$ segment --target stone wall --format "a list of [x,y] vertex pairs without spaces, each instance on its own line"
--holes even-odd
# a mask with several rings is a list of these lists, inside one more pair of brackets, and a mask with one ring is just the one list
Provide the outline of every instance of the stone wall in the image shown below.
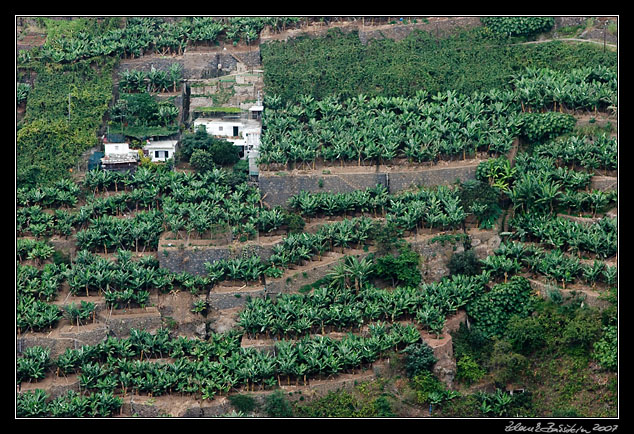
[[259,172],[259,187],[265,203],[271,207],[279,206],[286,207],[288,198],[302,191],[306,191],[314,193],[321,192],[342,193],[374,187],[378,184],[387,187],[390,195],[417,186],[451,185],[457,180],[463,181],[475,178],[477,163],[468,165],[449,167],[435,167],[418,170],[396,171],[379,170],[371,172],[360,172],[325,174],[321,173],[310,173],[290,174],[286,172]]
[[325,174],[319,173],[297,174],[291,175],[285,172],[279,174],[272,172],[260,172],[259,179],[259,186],[264,202],[271,207],[280,206],[285,207],[288,199],[302,191],[307,191],[315,193],[320,192],[342,193],[374,187],[379,184],[387,187],[387,177],[385,173],[376,172],[360,173]]
[[164,248],[159,251],[157,255],[159,261],[160,267],[176,273],[184,271],[196,275],[207,274],[205,263],[211,263],[218,260],[236,258],[241,256],[245,256],[257,255],[266,260],[272,255],[272,249],[274,244],[262,245],[254,243],[246,243],[237,247],[233,245],[217,247],[210,246],[206,247],[199,246],[194,248]]

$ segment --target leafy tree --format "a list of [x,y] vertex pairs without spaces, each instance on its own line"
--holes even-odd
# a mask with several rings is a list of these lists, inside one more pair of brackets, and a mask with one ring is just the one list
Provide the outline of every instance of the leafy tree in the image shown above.
[[422,279],[419,269],[420,259],[420,255],[406,246],[402,246],[399,250],[397,255],[389,254],[376,258],[374,264],[373,274],[378,277],[386,279],[391,279],[393,286],[401,285],[417,287]]
[[507,321],[514,315],[525,317],[532,311],[531,286],[527,279],[519,276],[512,276],[508,282],[496,284],[491,290],[478,295],[468,303],[466,307],[467,313],[487,337],[501,336],[506,328]]
[[193,168],[200,172],[209,171],[216,167],[214,160],[214,155],[210,152],[206,150],[202,149],[195,149],[191,155],[189,161]]
[[405,367],[408,378],[413,378],[424,372],[432,369],[437,360],[433,353],[433,349],[425,342],[408,345],[403,351],[405,355]]
[[493,377],[498,384],[505,384],[518,378],[524,373],[529,365],[529,360],[524,356],[518,353],[513,352],[511,344],[509,341],[501,339],[494,339],[493,351],[490,361],[490,365]]
[[239,151],[232,143],[222,139],[217,139],[207,133],[204,128],[200,128],[192,134],[186,134],[181,140],[178,153],[181,160],[189,162],[195,150],[201,150],[207,152],[207,154],[200,154],[205,156],[209,155],[213,163],[220,166],[226,166],[234,164],[239,161]]

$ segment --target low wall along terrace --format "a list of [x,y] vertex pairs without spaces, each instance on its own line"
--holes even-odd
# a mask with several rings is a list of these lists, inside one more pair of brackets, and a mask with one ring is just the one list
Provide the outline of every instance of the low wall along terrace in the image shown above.
[[387,187],[390,195],[417,186],[449,185],[458,180],[463,181],[475,178],[477,163],[450,167],[435,167],[418,170],[405,170],[401,171],[387,170],[379,170],[371,172],[329,173],[325,174],[320,172],[308,173],[268,172],[259,172],[259,186],[264,202],[271,207],[279,206],[286,207],[288,199],[302,191],[307,191],[313,193],[324,192],[337,193],[350,192],[374,187],[378,184]]

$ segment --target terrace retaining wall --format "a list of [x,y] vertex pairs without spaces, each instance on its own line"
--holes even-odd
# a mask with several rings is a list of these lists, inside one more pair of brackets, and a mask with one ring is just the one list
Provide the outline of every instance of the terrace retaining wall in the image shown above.
[[279,206],[286,207],[288,199],[302,191],[307,191],[313,193],[323,192],[338,193],[350,192],[374,187],[378,184],[386,186],[390,194],[396,193],[417,186],[451,185],[457,180],[463,182],[470,179],[475,179],[477,164],[452,167],[436,167],[415,171],[395,171],[379,170],[372,172],[359,172],[326,174],[320,173],[310,173],[290,174],[286,172],[259,172],[259,186],[264,202],[271,207]]

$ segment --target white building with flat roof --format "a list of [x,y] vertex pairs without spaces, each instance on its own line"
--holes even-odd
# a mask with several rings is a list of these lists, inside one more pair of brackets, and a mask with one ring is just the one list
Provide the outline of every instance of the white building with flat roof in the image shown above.
[[202,126],[208,134],[224,139],[239,147],[241,159],[251,159],[250,154],[259,148],[261,129],[261,120],[262,106],[257,104],[249,108],[249,116],[226,116],[219,118],[199,118],[195,119],[193,125],[195,130]]
[[144,154],[150,157],[152,162],[163,162],[169,159],[174,157],[178,141],[176,140],[166,140],[150,141],[148,140],[143,148]]

